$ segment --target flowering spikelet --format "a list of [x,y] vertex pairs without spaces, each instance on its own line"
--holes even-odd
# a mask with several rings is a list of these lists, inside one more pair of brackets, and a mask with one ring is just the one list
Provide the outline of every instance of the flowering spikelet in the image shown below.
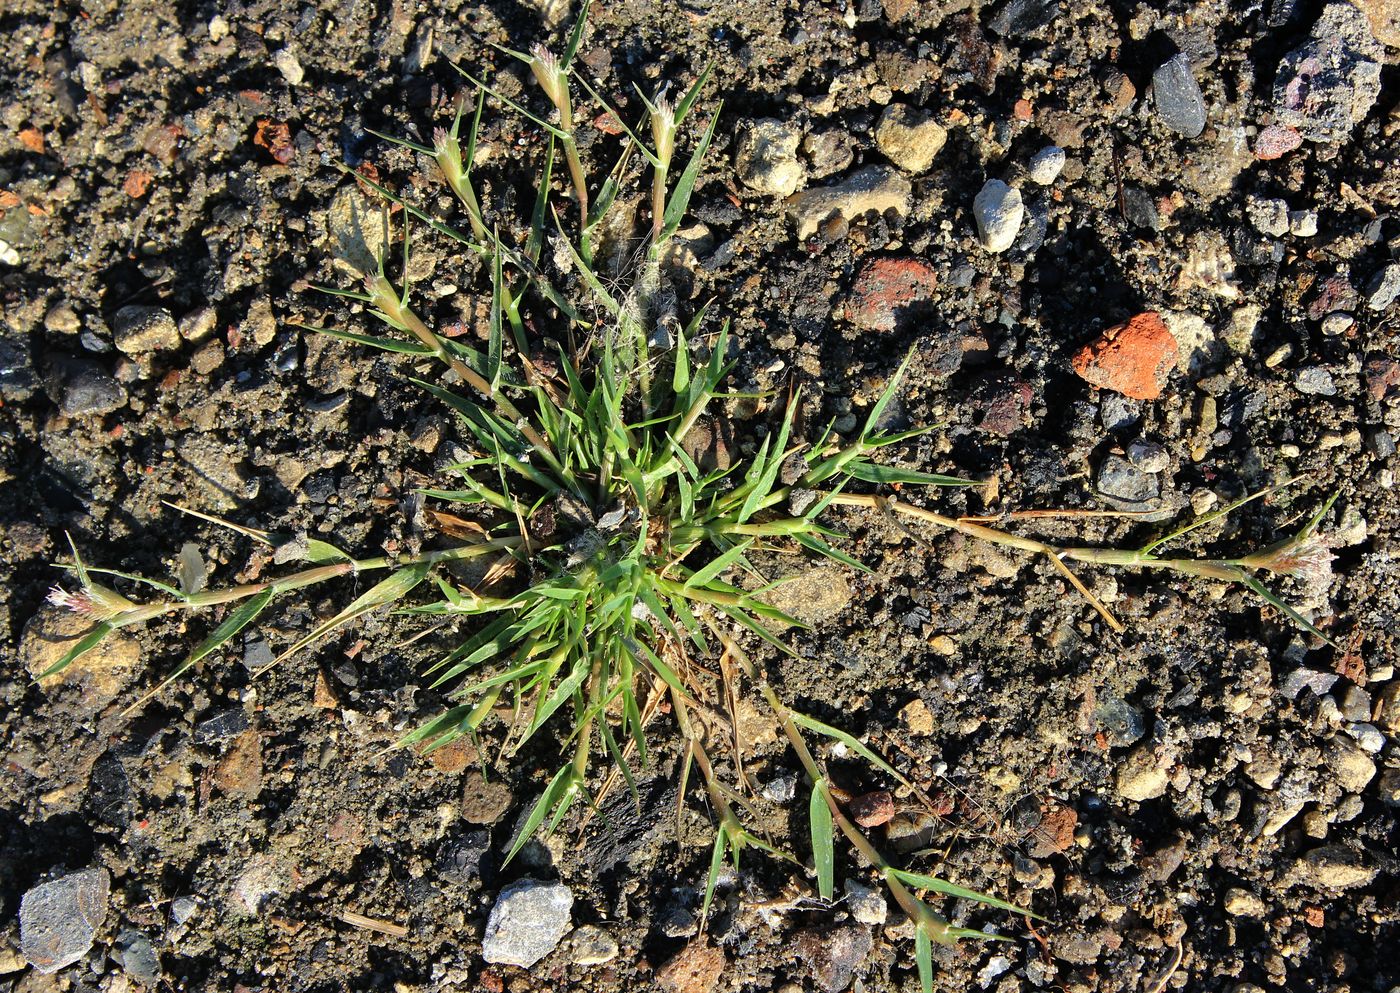
[[81,590],[71,592],[60,587],[52,587],[47,599],[50,604],[99,621],[110,620],[125,612],[136,609],[140,606],[115,591],[94,583]]
[[1240,561],[1251,568],[1263,569],[1278,575],[1295,577],[1311,599],[1324,596],[1333,577],[1332,563],[1335,559],[1325,538],[1311,534],[1275,546]]

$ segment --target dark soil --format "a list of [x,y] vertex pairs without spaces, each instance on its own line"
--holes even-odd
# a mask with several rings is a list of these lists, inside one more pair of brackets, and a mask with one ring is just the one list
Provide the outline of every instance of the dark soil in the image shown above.
[[[1400,259],[1399,51],[1386,48],[1380,97],[1348,138],[1261,161],[1250,150],[1272,117],[1279,60],[1306,42],[1319,5],[996,3],[617,0],[594,10],[582,69],[635,120],[635,93],[716,66],[705,98],[724,101],[714,150],[691,207],[710,237],[678,279],[684,316],[705,300],[734,323],[737,390],[804,389],[809,426],[863,412],[911,346],[916,356],[897,417],[944,426],[898,453],[904,463],[988,483],[929,501],[947,513],[1114,508],[1102,468],[1161,445],[1149,518],[1200,513],[1291,476],[1307,480],[1191,536],[1199,549],[1247,550],[1295,528],[1330,495],[1335,578],[1321,595],[1280,587],[1339,647],[1303,633],[1236,586],[1092,568],[1084,578],[1129,629],[1116,635],[1048,564],[854,512],[834,518],[872,576],[821,568],[798,584],[813,629],[787,633],[797,658],[755,653],[788,701],[871,742],[918,784],[942,817],[899,795],[887,845],[912,865],[1036,909],[1047,924],[948,903],[955,922],[995,928],[1012,940],[936,949],[936,989],[1151,991],[1181,951],[1165,989],[1386,991],[1399,984],[1400,616],[1394,438],[1400,430],[1400,304],[1369,306],[1384,267]],[[455,459],[457,427],[410,379],[418,365],[303,331],[303,322],[375,333],[369,317],[305,287],[351,284],[332,264],[327,211],[359,167],[429,207],[449,209],[420,159],[365,130],[428,137],[450,121],[462,63],[530,96],[518,67],[484,42],[523,50],[564,33],[529,2],[85,3],[6,0],[0,12],[0,237],[17,256],[0,267],[0,728],[0,990],[640,990],[693,939],[713,830],[697,795],[677,822],[677,749],[664,739],[636,809],[620,789],[582,834],[572,826],[503,869],[501,849],[544,782],[549,746],[486,780],[464,749],[427,759],[385,748],[435,704],[415,678],[431,648],[396,618],[376,616],[256,682],[247,669],[356,594],[350,583],[317,591],[129,719],[119,713],[207,631],[204,618],[150,625],[82,678],[42,688],[30,679],[68,531],[89,563],[165,578],[192,541],[219,584],[272,567],[247,540],[169,510],[164,500],[377,556],[429,540],[410,494]],[[886,925],[851,924],[847,906],[822,907],[802,869],[751,853],[721,891],[707,934],[726,962],[713,990],[918,989],[910,930],[892,908]],[[750,121],[774,117],[803,135],[808,189],[885,160],[874,127],[890,101],[924,108],[948,129],[947,144],[913,184],[911,210],[865,215],[799,243],[780,197],[753,191],[736,176],[733,153]],[[620,947],[611,962],[584,966],[571,939],[530,970],[483,964],[480,938],[496,893],[520,876],[562,880],[574,893],[573,924],[598,924]],[[95,865],[111,872],[111,905],[82,961],[50,977],[20,957],[20,897],[43,880]],[[1071,357],[1101,332],[1143,310],[1163,311],[1185,350],[1160,399],[1129,402],[1074,375]],[[481,152],[487,211],[506,220],[528,210],[541,133],[492,105]],[[938,285],[880,330],[863,330],[845,304],[863,264],[876,257],[920,258]],[[485,272],[445,239],[424,239],[415,266],[426,310],[479,330]],[[1149,97],[1152,70],[1178,49],[1189,54],[1210,112],[1205,134],[1189,140],[1162,126]],[[979,248],[971,204],[988,176],[1021,186],[1031,233],[1002,255]],[[1015,525],[1058,541],[1140,546],[1162,523],[1073,516]],[[1317,234],[1263,234],[1251,217],[1251,196],[1317,212]],[[155,348],[115,349],[135,305],[166,310],[180,326]],[[747,769],[759,784],[796,776],[798,763],[758,724]],[[767,825],[799,859],[810,857],[801,787]],[[1050,143],[1069,157],[1052,187],[1028,182],[1024,165]],[[866,768],[831,759],[853,794],[890,785]],[[729,411],[741,449],[771,411]],[[587,128],[585,153],[610,162],[617,139]],[[408,929],[398,937],[343,922],[346,910]],[[139,933],[159,956],[155,976],[128,950]],[[876,883],[842,850],[837,878]]]

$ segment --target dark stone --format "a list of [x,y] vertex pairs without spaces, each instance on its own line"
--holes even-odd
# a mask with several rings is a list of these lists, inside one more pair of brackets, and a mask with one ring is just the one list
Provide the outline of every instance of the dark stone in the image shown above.
[[1019,40],[1051,24],[1061,13],[1060,0],[1011,0],[992,18],[988,25],[991,31],[1010,40]]
[[243,708],[229,708],[197,724],[194,730],[194,741],[202,746],[219,743],[236,736],[249,727],[249,719]]
[[1187,138],[1196,138],[1203,132],[1207,118],[1207,111],[1203,95],[1195,78],[1189,58],[1184,54],[1178,54],[1159,66],[1153,76],[1153,96],[1156,113],[1164,125]]

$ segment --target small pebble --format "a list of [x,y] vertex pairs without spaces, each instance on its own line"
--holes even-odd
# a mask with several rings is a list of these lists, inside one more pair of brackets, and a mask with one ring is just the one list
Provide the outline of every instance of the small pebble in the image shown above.
[[1344,311],[1334,311],[1324,316],[1321,322],[1321,329],[1324,334],[1330,337],[1335,337],[1345,334],[1356,323],[1353,315]]
[[1298,370],[1295,376],[1295,385],[1299,392],[1310,395],[1331,396],[1336,395],[1338,391],[1332,376],[1328,370],[1319,366],[1311,366]]
[[974,200],[973,211],[979,233],[979,240],[983,248],[992,253],[1004,252],[1014,244],[1024,216],[1024,209],[1021,194],[1001,180],[992,179],[987,181]]
[[1288,206],[1285,200],[1259,198],[1251,196],[1248,200],[1246,209],[1252,226],[1262,234],[1271,237],[1281,237],[1289,233],[1290,227]]
[[1384,310],[1400,296],[1400,263],[1391,263],[1375,274],[1367,285],[1367,307],[1374,311]]
[[304,79],[304,70],[296,56],[289,48],[283,48],[273,54],[272,59],[274,66],[288,83],[292,86],[298,86]]
[[1288,223],[1289,233],[1297,237],[1314,237],[1318,232],[1318,213],[1314,210],[1304,210],[1300,211],[1289,211],[1288,216]]
[[1197,138],[1204,130],[1207,117],[1207,110],[1202,93],[1193,73],[1190,61],[1185,54],[1178,54],[1160,66],[1153,75],[1153,98],[1157,116],[1168,128],[1188,138]]
[[114,343],[119,350],[132,356],[158,350],[173,349],[180,347],[181,340],[176,323],[171,313],[163,308],[138,305],[129,305],[118,310],[113,319]]
[[97,932],[107,915],[110,890],[110,876],[106,868],[88,868],[39,885],[24,893],[19,910],[20,949],[25,959],[40,973],[52,974],[82,958],[92,946]]
[[1059,175],[1066,162],[1066,154],[1062,148],[1052,145],[1044,148],[1033,156],[1028,165],[1028,176],[1034,182],[1043,186],[1050,186]]
[[550,953],[557,946],[571,926],[572,894],[565,885],[526,878],[511,884],[502,889],[490,913],[482,943],[482,957],[489,963],[516,965],[528,968]]

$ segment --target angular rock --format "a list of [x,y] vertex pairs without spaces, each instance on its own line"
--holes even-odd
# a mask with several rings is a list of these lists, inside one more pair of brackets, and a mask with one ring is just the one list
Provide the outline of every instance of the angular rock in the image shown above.
[[486,962],[530,967],[553,951],[571,927],[572,893],[565,885],[526,878],[511,884],[502,890],[490,912],[482,944],[482,955]]
[[1284,56],[1275,78],[1273,93],[1276,124],[1296,129],[1305,139],[1321,143],[1345,142],[1354,126],[1366,116],[1379,97],[1384,48],[1372,35],[1365,13],[1348,3],[1329,3],[1315,23],[1308,43]]
[[1369,884],[1378,874],[1377,868],[1368,864],[1363,856],[1341,845],[1328,845],[1308,852],[1294,863],[1291,875],[1294,882],[1321,889],[1338,890],[1351,889]]
[[1372,277],[1366,288],[1366,306],[1373,311],[1382,311],[1391,305],[1400,295],[1400,263],[1391,263],[1384,267]]
[[1153,98],[1156,114],[1165,126],[1187,138],[1197,138],[1204,130],[1207,119],[1207,108],[1189,59],[1184,53],[1179,53],[1157,68],[1153,76]]
[[1171,371],[1177,365],[1179,349],[1177,342],[1159,313],[1150,311],[1137,315],[1125,323],[1107,329],[1093,342],[1085,346],[1072,358],[1074,372],[1092,385],[1117,392],[1134,399],[1154,400],[1159,397]]
[[1295,385],[1299,392],[1310,395],[1333,396],[1338,392],[1335,382],[1331,374],[1326,368],[1319,366],[1309,366],[1298,370],[1295,376]]
[[1119,794],[1129,800],[1141,802],[1159,797],[1165,793],[1170,780],[1168,769],[1170,764],[1164,756],[1160,756],[1150,745],[1144,744],[1132,750],[1117,771],[1116,784]]
[[1302,135],[1295,129],[1281,125],[1268,125],[1257,134],[1255,145],[1255,154],[1258,159],[1266,161],[1277,159],[1300,146],[1304,140]]
[[798,238],[804,240],[816,234],[821,225],[836,216],[850,221],[870,211],[886,212],[893,209],[901,215],[908,215],[912,189],[909,181],[893,169],[882,166],[868,166],[859,170],[839,184],[804,191],[788,200],[788,212],[794,221]]
[[92,946],[96,932],[107,915],[111,876],[105,868],[88,868],[34,887],[24,894],[20,908],[20,946],[25,960],[41,973],[51,974],[81,959]]
[[125,405],[128,399],[126,392],[113,376],[97,365],[81,360],[62,362],[57,372],[60,381],[57,388],[60,412],[69,417],[79,417],[109,413]]
[[137,305],[129,305],[118,310],[113,319],[114,343],[119,350],[129,355],[138,355],[154,351],[179,348],[181,341],[178,327],[171,313],[163,308]]
[[986,182],[974,200],[973,211],[979,234],[979,241],[985,250],[995,253],[1004,252],[1015,243],[1025,213],[1021,193],[1001,180],[991,179]]
[[1101,463],[1097,476],[1097,488],[1100,493],[1126,503],[1145,503],[1156,499],[1160,492],[1160,485],[1156,476],[1137,468],[1120,456],[1110,455]]
[[853,919],[860,923],[875,926],[883,925],[887,921],[888,907],[883,892],[848,878],[844,884],[847,907]]
[[1289,212],[1287,202],[1281,199],[1255,197],[1251,195],[1247,200],[1246,212],[1253,227],[1262,234],[1271,237],[1281,237],[1289,233]]
[[753,122],[741,135],[735,152],[735,169],[740,181],[750,188],[762,193],[783,196],[792,195],[805,178],[805,168],[797,157],[797,149],[802,137],[800,129],[788,123],[774,119],[761,119]]
[[716,987],[727,962],[722,950],[709,944],[703,940],[693,942],[659,968],[656,973],[657,984],[663,989],[675,993],[711,993]]
[[850,987],[856,971],[873,949],[872,935],[866,928],[852,924],[825,930],[805,930],[798,933],[796,943],[797,957],[806,964],[818,989],[831,993],[842,993]]
[[594,925],[584,925],[574,930],[569,939],[572,960],[578,965],[589,966],[604,964],[616,958],[619,953],[619,943],[606,931]]
[[937,154],[947,142],[947,131],[926,112],[903,104],[891,104],[885,109],[877,125],[875,135],[878,149],[897,166],[906,171],[918,174],[928,170]]

